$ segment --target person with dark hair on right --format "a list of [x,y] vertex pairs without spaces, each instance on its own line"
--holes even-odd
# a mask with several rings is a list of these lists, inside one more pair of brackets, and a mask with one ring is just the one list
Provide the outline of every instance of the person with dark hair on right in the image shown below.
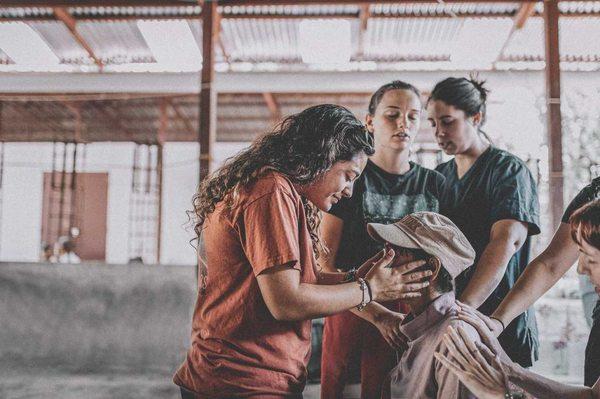
[[[454,155],[453,159],[438,166],[436,170],[442,173],[446,179],[441,201],[441,213],[449,217],[465,235],[476,251],[475,265],[456,278],[457,295],[460,300],[488,315],[494,311],[523,272],[528,262],[531,235],[539,234],[539,208],[536,184],[526,164],[514,155],[493,146],[490,140],[481,128],[485,121],[488,90],[484,87],[484,83],[474,78],[454,78],[450,77],[436,84],[428,101],[428,118],[435,130],[435,137],[441,149],[448,155]],[[533,310],[527,310],[508,325],[500,337],[500,341],[511,359],[526,367],[530,367],[537,358],[538,342],[536,321]]]
[[[477,330],[483,342],[472,342],[470,337],[464,334],[461,329],[448,331],[444,339],[449,349],[448,356],[438,353],[433,356],[454,374],[480,399],[497,399],[519,397],[533,397],[547,399],[600,399],[600,378],[587,384],[593,387],[562,384],[522,368],[508,359],[491,329],[490,320],[473,309],[466,306],[462,306],[457,317]],[[600,200],[594,200],[576,211],[569,219],[569,232],[573,241],[579,250],[579,260],[577,272],[582,275],[587,275],[595,286],[596,292],[600,292]],[[512,383],[525,391],[525,396],[518,396],[512,393],[508,383]]]

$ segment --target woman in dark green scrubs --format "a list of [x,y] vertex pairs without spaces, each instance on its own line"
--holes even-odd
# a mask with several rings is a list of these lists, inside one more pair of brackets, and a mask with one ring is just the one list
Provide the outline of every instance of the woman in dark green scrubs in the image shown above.
[[[455,158],[435,168],[447,178],[441,198],[441,212],[450,218],[464,233],[476,251],[475,266],[468,269],[456,279],[457,292],[461,301],[476,308],[488,315],[494,311],[522,273],[528,262],[531,235],[539,234],[539,208],[536,184],[525,163],[514,155],[494,147],[480,127],[485,123],[487,90],[482,83],[474,79],[458,78],[448,78],[435,85],[427,104],[428,118],[434,128],[436,140],[443,151]],[[511,359],[525,367],[530,367],[537,358],[538,338],[534,312],[530,309],[518,317],[508,325],[499,339]]]

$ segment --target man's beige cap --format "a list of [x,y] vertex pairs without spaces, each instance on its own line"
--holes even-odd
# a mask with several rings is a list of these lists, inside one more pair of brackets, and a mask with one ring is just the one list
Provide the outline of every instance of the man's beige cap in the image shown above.
[[449,273],[454,278],[473,264],[475,257],[475,252],[468,240],[456,225],[449,218],[434,212],[416,212],[406,216],[394,224],[388,224],[368,223],[367,228],[369,233],[374,239],[387,242],[396,246],[407,248],[421,249],[429,254],[438,257],[442,265]]

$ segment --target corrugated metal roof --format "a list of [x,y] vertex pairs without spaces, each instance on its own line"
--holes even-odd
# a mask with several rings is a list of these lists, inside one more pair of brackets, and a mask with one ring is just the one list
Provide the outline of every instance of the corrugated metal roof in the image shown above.
[[78,29],[83,37],[92,48],[95,54],[104,62],[108,64],[141,63],[154,62],[154,58],[144,39],[136,25],[135,21],[101,22],[82,22],[77,25]]
[[147,17],[157,17],[182,16],[186,15],[190,16],[199,16],[201,12],[201,6],[195,6],[163,7],[100,7],[72,7],[67,10],[74,16],[84,18],[91,16],[112,18],[110,17],[126,17],[130,16]]
[[222,23],[221,35],[225,49],[232,61],[255,62],[280,62],[284,63],[301,62],[298,47],[298,28],[300,21],[295,19],[277,20],[268,19],[264,20],[252,19],[224,19]]
[[364,51],[365,59],[371,59],[379,61],[402,58],[432,57],[449,56],[450,47],[457,37],[465,19],[436,19],[432,18],[412,19],[380,19],[374,18],[369,21],[365,37],[365,44]]
[[[559,22],[559,31],[561,59],[565,60],[579,60],[582,62],[593,62],[600,54],[600,40],[590,40],[590,38],[600,38],[600,22],[598,18],[568,17],[562,17]],[[543,18],[535,17],[529,20],[524,28],[515,32],[511,40],[504,53],[504,60],[543,60],[545,52],[544,47],[544,37]]]
[[[470,18],[489,25],[481,35],[505,35],[506,27],[523,4],[512,2],[445,3],[428,3],[370,4],[366,31],[362,32],[360,19],[362,7],[358,5],[232,6],[218,7],[222,14],[220,40],[215,46],[217,70],[253,71],[348,70],[448,70],[456,67],[451,61],[452,51],[461,46],[469,49],[469,42],[464,40],[464,31]],[[186,18],[198,47],[202,44],[199,6],[169,6],[165,7],[72,7],[67,9],[78,21],[77,29],[94,53],[105,65],[105,70],[113,72],[151,70],[179,71],[171,66],[156,65],[155,58],[136,25],[137,18]],[[352,57],[348,66],[335,66],[308,64],[302,62],[299,46],[299,27],[302,17],[345,18],[351,25]],[[77,41],[63,23],[51,20],[54,16],[51,8],[0,8],[0,21],[23,19],[37,32],[59,58],[64,67],[74,66],[77,71],[97,71],[97,67],[88,53]],[[600,17],[600,1],[559,2],[561,13],[561,52],[565,59],[573,59],[588,63],[600,56],[600,41],[590,41],[589,37],[599,37]],[[523,29],[513,33],[499,62],[521,61],[526,69],[529,61],[532,69],[537,69],[544,54],[542,21],[538,14],[544,5],[537,3],[535,16],[529,18]],[[18,71],[19,65],[7,65],[10,61],[9,55],[0,53],[0,71]],[[476,59],[478,54],[474,49],[472,56],[462,57]],[[23,71],[32,69],[23,65]],[[588,14],[596,14],[589,17],[581,17]],[[563,15],[578,15],[572,18]]]
[[228,6],[220,7],[220,11],[224,14],[231,15],[242,15],[246,16],[251,15],[300,15],[304,16],[319,15],[333,15],[358,13],[359,9],[358,5],[293,5],[289,6],[277,5],[271,6]]
[[84,64],[93,64],[93,61],[89,55],[74,38],[66,26],[61,22],[32,22],[28,24],[43,37],[46,42],[59,57],[62,63],[79,65]]
[[48,7],[29,7],[27,8],[0,8],[0,18],[4,18],[8,19],[11,18],[20,18],[25,19],[31,17],[53,17],[53,12],[52,8]]
[[396,4],[386,4],[372,5],[370,8],[372,15],[392,15],[425,16],[462,15],[467,16],[471,14],[486,14],[490,16],[503,15],[514,13],[519,9],[519,4],[512,2],[500,3],[494,2],[482,3],[445,3],[418,3],[410,4],[406,3]]
[[559,2],[558,6],[561,13],[570,14],[583,14],[596,13],[600,12],[600,1],[563,1]]

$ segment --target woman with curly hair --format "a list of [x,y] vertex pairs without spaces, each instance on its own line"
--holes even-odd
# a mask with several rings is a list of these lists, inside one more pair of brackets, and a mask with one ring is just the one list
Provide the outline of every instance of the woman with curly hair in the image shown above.
[[229,160],[202,183],[193,201],[195,228],[198,240],[202,237],[204,253],[200,257],[199,292],[192,323],[192,343],[185,361],[174,376],[174,382],[181,387],[183,398],[232,398],[236,397],[285,398],[301,398],[306,379],[306,368],[310,354],[310,319],[338,313],[355,307],[361,309],[372,301],[385,301],[419,296],[417,291],[428,285],[428,272],[409,272],[423,265],[423,261],[409,263],[393,269],[388,267],[394,256],[393,251],[383,252],[364,263],[356,274],[320,272],[316,255],[326,247],[319,237],[319,211],[326,211],[342,198],[351,196],[354,182],[360,175],[373,149],[370,138],[361,122],[347,109],[334,105],[318,105],[286,118],[274,131],[257,140],[248,148]]

